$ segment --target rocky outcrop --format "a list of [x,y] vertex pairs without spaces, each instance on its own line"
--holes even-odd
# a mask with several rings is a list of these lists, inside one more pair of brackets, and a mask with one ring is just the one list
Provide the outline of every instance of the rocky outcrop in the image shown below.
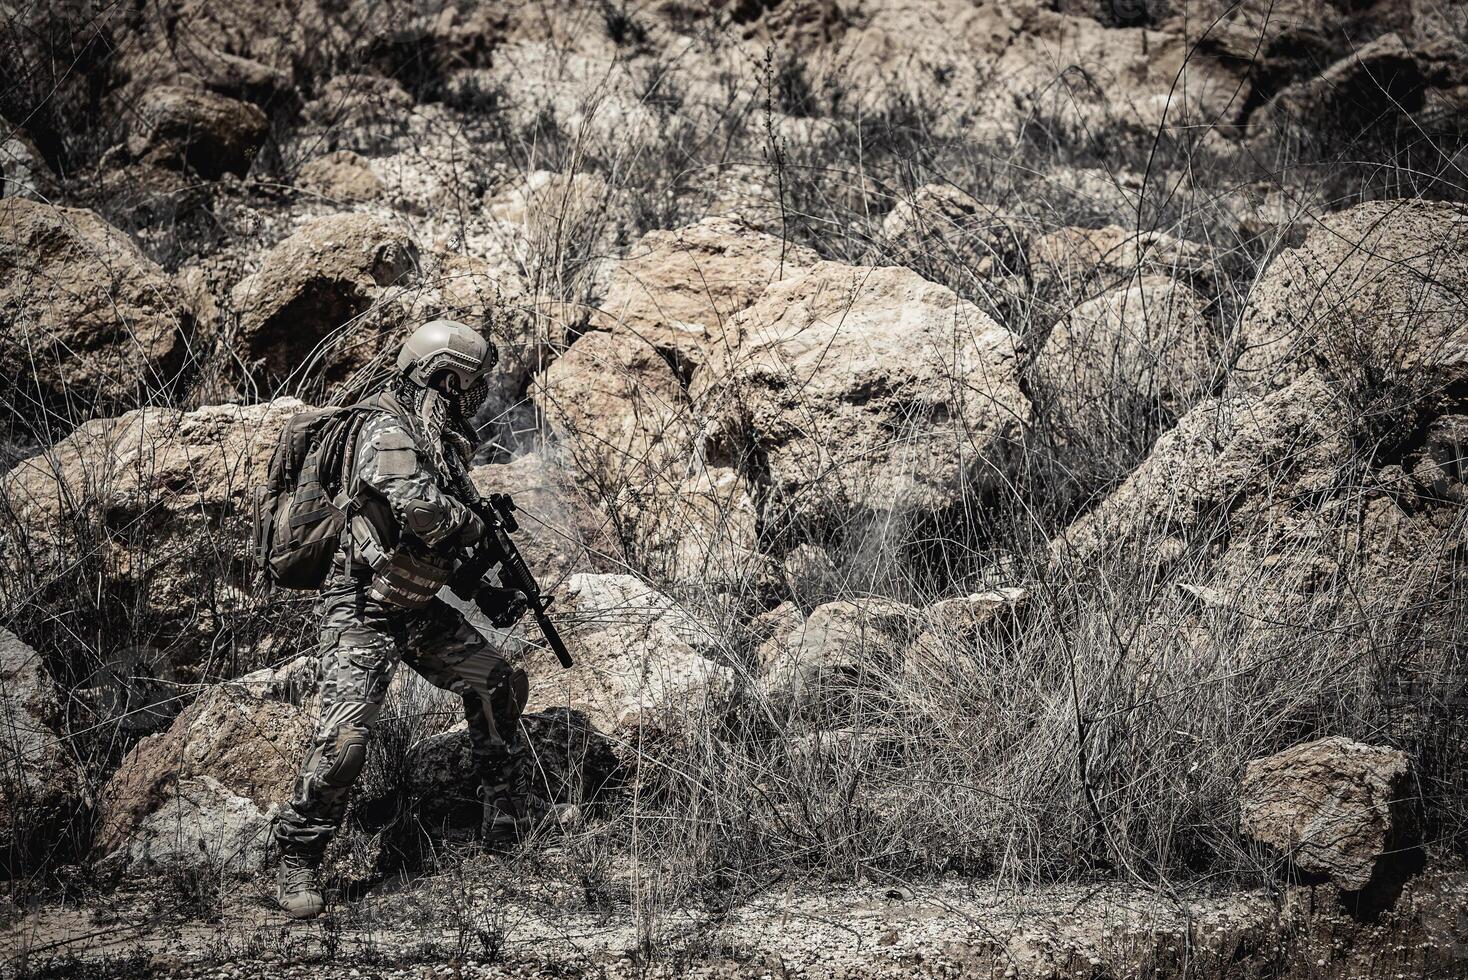
[[1348,453],[1348,443],[1339,431],[1339,417],[1330,391],[1313,376],[1296,386],[1258,402],[1241,396],[1205,400],[1184,416],[1176,427],[1159,438],[1148,458],[1118,489],[1072,526],[1063,538],[1062,547],[1081,562],[1089,561],[1136,534],[1150,533],[1162,538],[1186,538],[1235,508],[1232,525],[1242,530],[1246,515],[1237,509],[1251,502],[1268,509],[1272,486],[1324,489],[1331,477],[1334,463]]
[[1149,459],[1064,537],[1068,553],[1087,562],[1105,550],[1135,546],[1138,534],[1182,540],[1213,526],[1216,586],[1235,596],[1313,591],[1350,578],[1352,592],[1364,589],[1383,609],[1404,608],[1435,594],[1453,573],[1443,548],[1455,537],[1463,494],[1456,420],[1465,410],[1452,384],[1463,376],[1468,262],[1452,243],[1468,232],[1468,217],[1455,205],[1401,201],[1368,203],[1325,218],[1300,247],[1279,254],[1256,285],[1238,331],[1239,356],[1226,394],[1201,402],[1158,440]]
[[914,268],[937,281],[951,283],[964,275],[985,277],[1019,272],[1024,243],[1011,218],[994,206],[980,201],[951,184],[928,184],[918,188],[912,195],[899,201],[883,220],[882,227],[893,262]]
[[416,281],[419,257],[417,246],[402,227],[385,219],[364,214],[337,214],[313,220],[265,254],[258,271],[235,286],[230,299],[240,318],[234,337],[243,358],[266,379],[278,385],[294,373],[321,378],[327,384],[341,381],[389,346],[389,335],[404,326],[405,311],[393,300],[398,290]]
[[1145,425],[1132,425],[1131,420],[1161,417],[1169,420],[1183,414],[1205,391],[1220,369],[1203,300],[1186,286],[1169,279],[1148,277],[1079,305],[1055,325],[1031,368],[1038,388],[1045,393],[1044,405],[1066,440],[1080,446],[1098,448],[1115,439],[1119,424],[1127,436],[1145,430]]
[[268,826],[277,804],[288,798],[315,725],[308,713],[285,702],[258,698],[239,687],[228,685],[209,689],[176,719],[167,732],[146,738],[131,750],[99,795],[94,853],[105,861],[136,872],[157,864],[180,864],[243,872],[258,870],[268,853]]
[[[1462,299],[1468,268],[1449,243],[1467,227],[1459,208],[1419,202],[1370,203],[1326,218],[1300,248],[1283,251],[1258,281],[1239,330],[1239,358],[1227,393],[1201,402],[1156,442],[1149,458],[1106,499],[1062,536],[1057,552],[1089,564],[1106,555],[1136,554],[1163,567],[1180,556],[1184,542],[1208,542],[1208,559],[1187,584],[1235,608],[1280,624],[1338,615],[1417,618],[1412,611],[1452,600],[1457,575],[1451,553],[1462,533],[1461,418],[1465,308]],[[1428,634],[1446,636],[1447,625],[1438,620],[1422,623]]]
[[731,316],[752,304],[770,283],[797,274],[819,260],[811,250],[756,231],[734,220],[715,217],[672,231],[655,230],[644,235],[613,268],[598,324],[635,334],[674,361],[684,372],[706,362],[709,350],[725,344],[724,327]]
[[[31,602],[53,602],[58,617],[82,616],[96,629],[96,616],[122,616],[124,635],[145,638],[188,677],[216,677],[230,668],[230,657],[214,661],[208,654],[222,636],[229,636],[236,656],[249,649],[264,657],[275,629],[283,638],[293,633],[292,617],[256,589],[249,558],[252,495],[263,480],[280,425],[304,405],[289,399],[266,404],[210,406],[187,412],[158,408],[139,409],[118,418],[89,421],[49,450],[21,463],[0,479],[0,498],[28,535],[15,544],[35,581],[0,581],[0,600],[14,601],[10,590],[22,589]],[[77,607],[76,589],[96,597],[100,605]]]
[[349,150],[340,150],[316,158],[302,166],[297,175],[297,185],[332,202],[347,204],[367,202],[379,198],[385,191],[383,184],[362,156]]
[[1283,87],[1248,117],[1248,135],[1257,142],[1272,139],[1316,144],[1326,149],[1351,145],[1375,133],[1391,139],[1403,127],[1416,127],[1436,138],[1450,140],[1463,134],[1462,114],[1468,109],[1468,74],[1461,40],[1435,36],[1423,43],[1409,43],[1393,31],[1341,52],[1342,57],[1317,74],[1311,73]]
[[1186,591],[1213,610],[1229,609],[1283,634],[1312,625],[1371,617],[1450,644],[1453,626],[1419,611],[1455,603],[1460,574],[1452,555],[1463,534],[1462,415],[1464,292],[1468,271],[1452,242],[1468,225],[1457,207],[1419,202],[1380,202],[1325,217],[1301,247],[1281,253],[1257,282],[1238,331],[1240,354],[1226,393],[1199,403],[1155,443],[1150,456],[1122,484],[1056,542],[1056,555],[1092,568],[1110,555],[1165,570],[1188,556]]
[[[1183,32],[1143,27],[1107,28],[1087,17],[1068,16],[1039,3],[972,5],[952,0],[921,4],[877,3],[835,43],[808,59],[811,73],[866,93],[875,105],[890,109],[903,104],[927,104],[938,118],[941,131],[969,127],[978,119],[998,133],[1012,133],[1037,118],[1064,130],[1089,131],[1120,123],[1150,128],[1181,118],[1229,119],[1231,108],[1247,99],[1249,88],[1239,65],[1198,52]],[[911,69],[919,64],[941,68],[942,85],[931,85],[931,73]]]
[[208,179],[217,179],[228,172],[243,177],[268,133],[268,119],[257,106],[214,93],[173,86],[161,86],[144,92],[137,107],[137,118],[127,146],[133,155],[147,163],[178,169],[189,169]]
[[59,692],[37,653],[7,630],[0,629],[0,870],[15,876],[48,859],[67,858],[70,834],[86,803],[84,778],[60,732],[62,713]]
[[801,276],[772,285],[756,304],[734,318],[732,347],[694,377],[692,391],[715,430],[705,450],[710,460],[730,461],[756,483],[765,527],[778,533],[798,525],[812,532],[837,530],[863,514],[929,515],[986,491],[1009,470],[1012,442],[1030,418],[1030,404],[1019,388],[1014,337],[974,306],[905,268],[861,268],[824,262]]
[[1337,736],[1297,745],[1247,765],[1240,788],[1240,825],[1245,834],[1268,845],[1302,871],[1325,875],[1345,891],[1366,888],[1377,862],[1389,849],[1406,845],[1400,837],[1409,791],[1404,782],[1409,770],[1408,756],[1398,749],[1365,744]]
[[1468,209],[1454,204],[1412,200],[1370,202],[1321,218],[1300,246],[1278,254],[1256,284],[1242,318],[1236,345],[1240,348],[1232,383],[1264,390],[1284,384],[1311,367],[1319,368],[1363,409],[1379,398],[1404,400],[1395,406],[1382,402],[1372,411],[1392,413],[1396,420],[1413,403],[1436,400],[1439,390],[1468,369]]
[[710,628],[666,596],[630,575],[578,574],[571,577],[557,602],[556,617],[571,653],[579,661],[574,669],[541,675],[531,686],[531,708],[568,705],[583,711],[598,730],[612,732],[620,726],[686,726],[727,697],[734,679],[731,669],[710,658],[715,640]]
[[26,199],[7,197],[0,201],[0,387],[8,403],[17,406],[70,402],[74,409],[120,401],[132,395],[142,402],[165,396],[183,366],[194,325],[174,284],[129,238],[87,210],[54,207]]

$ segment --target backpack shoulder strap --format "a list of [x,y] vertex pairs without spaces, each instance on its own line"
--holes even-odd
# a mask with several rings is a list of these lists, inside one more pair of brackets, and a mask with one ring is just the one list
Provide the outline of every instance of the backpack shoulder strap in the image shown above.
[[367,419],[373,412],[368,409],[355,405],[349,409],[348,416],[343,427],[341,456],[334,487],[335,492],[333,496],[342,500],[343,506],[350,505],[352,496],[354,470],[357,453],[357,444],[363,427]]

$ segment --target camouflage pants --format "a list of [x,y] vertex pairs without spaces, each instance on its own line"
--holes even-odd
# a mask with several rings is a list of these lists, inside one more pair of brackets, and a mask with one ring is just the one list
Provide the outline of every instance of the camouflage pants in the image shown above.
[[362,770],[387,689],[400,660],[436,686],[461,695],[469,727],[472,749],[485,786],[508,782],[510,768],[518,762],[518,720],[527,696],[524,672],[515,670],[459,612],[438,598],[422,609],[403,610],[372,599],[358,580],[340,575],[328,582],[317,610],[321,621],[319,647],[322,697],[320,721],[292,800],[280,810],[275,833],[280,843],[300,849],[323,849],[343,819],[352,786]]

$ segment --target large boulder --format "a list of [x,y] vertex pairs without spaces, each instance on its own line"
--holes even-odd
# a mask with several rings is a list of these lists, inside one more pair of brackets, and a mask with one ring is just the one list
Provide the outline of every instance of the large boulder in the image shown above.
[[582,336],[537,378],[531,391],[560,445],[560,451],[574,478],[603,504],[638,501],[671,490],[681,478],[681,468],[686,465],[695,437],[688,398],[673,367],[653,346],[632,333],[593,331]]
[[1185,16],[1176,16],[1169,25],[1188,32],[1201,48],[1247,66],[1250,76],[1264,82],[1268,90],[1275,90],[1292,81],[1317,75],[1352,47],[1393,26],[1374,24],[1373,18],[1402,13],[1413,4],[1366,5],[1322,3],[1310,0],[1202,0]]
[[955,663],[960,671],[970,670],[971,661],[1015,635],[1019,624],[1019,614],[1029,605],[1030,591],[1017,587],[1001,587],[991,590],[937,601],[921,610],[922,631],[904,653],[905,669],[910,675],[941,679],[951,675]]
[[1248,513],[1239,508],[1248,503],[1268,509],[1274,503],[1268,491],[1275,486],[1299,487],[1303,491],[1325,489],[1333,473],[1332,464],[1350,449],[1339,429],[1339,416],[1331,391],[1313,376],[1296,387],[1259,401],[1239,396],[1205,400],[1182,418],[1177,426],[1159,438],[1148,458],[1121,486],[1069,528],[1056,546],[1083,563],[1094,561],[1111,549],[1125,550],[1136,535],[1155,534],[1159,539],[1192,537],[1232,510],[1231,527],[1242,527]]
[[53,858],[66,858],[70,832],[86,808],[85,780],[60,732],[62,717],[60,695],[38,654],[7,630],[0,629],[0,871],[14,876]]
[[821,605],[775,641],[761,645],[760,690],[767,696],[803,715],[846,703],[854,692],[864,687],[881,687],[883,679],[895,676],[900,669],[904,649],[918,635],[922,622],[919,610],[902,602],[869,598],[857,600],[841,600]]
[[555,435],[560,462],[578,486],[604,511],[609,527],[627,558],[637,567],[661,579],[721,587],[762,573],[766,561],[758,554],[757,514],[748,478],[731,467],[696,455],[698,431],[691,403],[672,364],[650,344],[631,331],[619,329],[611,332],[595,331],[583,335],[535,381],[532,391]]
[[92,420],[43,453],[22,462],[0,478],[0,500],[26,534],[0,542],[8,566],[28,569],[24,579],[0,581],[0,601],[41,603],[63,622],[90,633],[110,621],[122,635],[161,650],[185,680],[198,676],[217,677],[266,652],[273,638],[291,638],[303,609],[264,595],[255,583],[249,555],[253,493],[264,479],[280,425],[305,406],[292,398],[266,404],[209,406],[188,412],[159,408],[139,409],[117,418]]
[[24,130],[0,119],[0,197],[25,197],[44,202],[55,197],[59,190],[57,179],[35,144]]
[[864,268],[824,262],[801,276],[773,284],[757,303],[733,319],[731,348],[694,376],[692,393],[709,415],[713,435],[704,450],[710,460],[737,467],[756,485],[765,527],[778,533],[798,525],[813,533],[836,531],[858,515],[895,514],[932,515],[1000,484],[1009,470],[1014,442],[1032,410],[1019,385],[1015,338],[973,305],[905,268]]
[[1343,890],[1360,890],[1370,882],[1378,860],[1390,850],[1406,845],[1402,835],[1410,791],[1405,782],[1410,768],[1407,754],[1398,749],[1365,744],[1338,736],[1296,745],[1277,754],[1247,763],[1240,789],[1240,821],[1242,832],[1274,849],[1302,871],[1326,875]]
[[788,243],[727,218],[713,217],[673,231],[657,230],[646,233],[613,268],[607,293],[601,305],[607,326],[634,333],[688,371],[706,361],[709,348],[724,344],[724,324],[736,313],[752,304],[770,283],[796,274],[819,261],[811,249]]
[[128,140],[129,152],[147,163],[178,169],[189,169],[208,179],[216,179],[228,172],[243,177],[268,133],[268,119],[257,106],[215,93],[172,86],[162,86],[148,90],[139,101],[134,129]]
[[268,830],[277,805],[288,799],[314,730],[311,714],[283,701],[261,699],[234,685],[210,688],[185,710],[166,732],[143,739],[128,754],[99,796],[93,852],[103,861],[137,872],[156,865],[181,865],[242,872],[258,871],[269,854]]
[[1312,369],[1284,388],[1262,395],[1237,391],[1200,402],[1156,442],[1149,457],[1118,487],[1055,541],[1056,555],[1081,567],[1105,566],[1113,559],[1165,570],[1192,550],[1191,584],[1254,620],[1259,630],[1366,617],[1413,624],[1413,634],[1451,639],[1451,621],[1421,616],[1420,611],[1456,601],[1461,587],[1452,555],[1464,532],[1463,434],[1458,415],[1445,415],[1411,434],[1380,459],[1378,442],[1357,443],[1356,413],[1335,386]]
[[[1255,286],[1238,331],[1239,356],[1225,394],[1199,403],[1156,442],[1150,457],[1120,487],[1063,535],[1064,551],[1085,562],[1150,541],[1210,538],[1220,587],[1238,596],[1317,589],[1354,575],[1349,589],[1389,608],[1409,608],[1443,586],[1452,569],[1444,557],[1461,521],[1463,397],[1459,391],[1468,339],[1468,258],[1464,258],[1468,213],[1456,205],[1417,201],[1370,202],[1323,218],[1301,246],[1278,254]],[[1146,553],[1159,561],[1176,549],[1148,547]]]
[[1034,380],[1044,396],[1043,405],[1064,440],[1096,450],[1114,441],[1119,426],[1130,434],[1146,427],[1145,420],[1161,417],[1169,421],[1183,414],[1205,392],[1219,369],[1204,301],[1187,286],[1167,278],[1147,277],[1079,305],[1055,325],[1032,366]]
[[708,626],[671,599],[631,575],[573,574],[558,601],[555,615],[577,667],[536,677],[531,689],[531,709],[565,704],[584,712],[596,729],[610,733],[619,727],[649,724],[680,727],[691,723],[728,696],[734,679],[731,669],[712,659],[716,638]]
[[113,403],[128,399],[147,401],[166,395],[183,365],[193,327],[176,286],[129,238],[87,210],[59,208],[20,197],[0,199],[0,390],[10,390],[3,400],[13,406],[35,406],[32,423],[42,415],[41,405],[67,404],[80,415],[95,403]]
[[1406,405],[1373,404],[1380,398],[1432,399],[1468,366],[1468,209],[1456,204],[1413,200],[1368,202],[1319,219],[1300,246],[1277,255],[1252,289],[1238,332],[1239,353],[1232,383],[1261,390],[1284,384],[1313,367],[1322,370],[1364,409],[1399,414]]
[[381,217],[352,213],[316,218],[266,253],[257,272],[235,285],[230,301],[240,317],[234,339],[243,358],[265,378],[277,385],[290,377],[319,377],[327,384],[341,382],[390,346],[390,334],[403,330],[405,310],[392,300],[417,279],[419,256],[417,245],[402,227]]
[[[609,738],[597,731],[583,712],[562,706],[522,715],[521,736],[533,762],[531,785],[544,798],[553,802],[578,806],[594,803],[618,783],[620,763]],[[476,793],[480,780],[467,727],[460,724],[449,731],[429,736],[409,747],[405,769],[409,776],[406,792],[414,806],[414,824],[431,829],[477,830],[482,816],[482,802]],[[370,813],[374,802],[365,798],[359,806],[359,813]]]
[[1404,127],[1417,127],[1446,142],[1463,136],[1462,114],[1468,109],[1468,74],[1462,42],[1436,36],[1423,43],[1413,43],[1394,33],[1387,33],[1341,52],[1341,57],[1318,74],[1311,74],[1284,86],[1248,117],[1248,133],[1253,140],[1285,140],[1297,146],[1310,143],[1323,150],[1355,145],[1370,137],[1393,139]]
[[350,150],[339,150],[316,158],[303,165],[297,175],[297,186],[332,202],[344,204],[367,202],[382,197],[385,187],[362,156]]
[[1147,461],[1057,541],[1057,553],[1089,566],[1117,557],[1164,569],[1189,556],[1192,595],[1254,617],[1257,630],[1371,618],[1411,631],[1415,650],[1423,636],[1451,642],[1451,623],[1421,612],[1458,601],[1460,575],[1452,557],[1463,534],[1463,417],[1468,411],[1462,392],[1468,271],[1460,246],[1468,221],[1460,207],[1427,202],[1401,201],[1364,204],[1321,220],[1302,245],[1279,254],[1256,284],[1238,331],[1239,357],[1226,392],[1198,404],[1156,442]]

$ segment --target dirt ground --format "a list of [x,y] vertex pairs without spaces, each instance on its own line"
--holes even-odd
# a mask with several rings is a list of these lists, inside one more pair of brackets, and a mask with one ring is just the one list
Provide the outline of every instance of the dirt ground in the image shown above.
[[1124,977],[1468,977],[1468,873],[1435,871],[1408,882],[1391,909],[1379,912],[1326,886],[1212,894],[1171,895],[1117,883],[1016,889],[982,881],[952,879],[910,883],[877,880],[838,888],[774,884],[671,912],[628,875],[619,894],[592,894],[567,874],[524,879],[487,859],[439,876],[382,883],[313,923],[287,923],[273,907],[268,880],[237,882],[212,895],[181,896],[173,884],[139,888],[101,898],[42,903],[7,923],[0,935],[4,977],[298,977],[325,978],[413,977],[951,977],[1083,978]]

